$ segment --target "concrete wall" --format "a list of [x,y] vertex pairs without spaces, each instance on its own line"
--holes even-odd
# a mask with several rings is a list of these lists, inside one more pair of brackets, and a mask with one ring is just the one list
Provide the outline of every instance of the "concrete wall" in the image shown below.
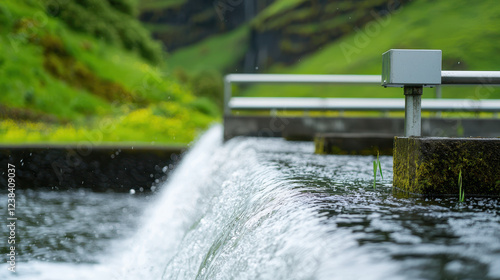
[[[460,189],[465,192],[466,197],[475,196],[500,196],[500,138],[449,138],[427,137],[396,137],[394,147],[393,186],[408,193],[430,196],[441,195],[449,195],[458,196]],[[460,173],[463,184],[459,188],[458,179]]]
[[0,184],[6,186],[6,172],[8,163],[16,165],[16,189],[31,189],[64,190],[79,188],[85,188],[100,192],[129,192],[131,188],[138,192],[149,192],[157,187],[177,162],[185,148],[181,147],[94,146],[60,145],[43,146],[38,145],[8,146],[2,145],[0,149],[0,174]]
[[[315,133],[373,133],[386,134],[394,136],[402,136],[404,133],[404,122],[403,118],[348,118],[342,117],[336,118],[314,117],[293,117],[249,116],[226,116],[224,119],[224,139],[227,140],[237,136],[282,137],[292,139],[313,140]],[[500,119],[483,119],[435,118],[422,118],[422,136],[457,137],[481,136],[486,137],[500,137]]]

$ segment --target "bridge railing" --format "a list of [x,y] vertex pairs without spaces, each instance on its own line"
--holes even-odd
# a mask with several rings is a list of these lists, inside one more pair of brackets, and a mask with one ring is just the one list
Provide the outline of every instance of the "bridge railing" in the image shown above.
[[[231,110],[264,109],[278,109],[289,104],[291,108],[296,107],[291,99],[284,99],[280,102],[276,103],[278,99],[260,98],[251,98],[232,97],[232,83],[272,83],[277,84],[281,83],[322,84],[353,85],[380,85],[381,79],[381,75],[333,75],[289,74],[228,74],[224,80],[224,113],[230,116]],[[245,106],[247,102],[254,106]],[[311,106],[316,103],[312,102]],[[310,108],[302,108],[305,110]]]
[[[232,110],[275,110],[320,111],[400,111],[405,111],[405,100],[398,98],[330,98],[304,97],[300,98],[272,97],[232,97],[232,83],[256,83],[279,84],[283,83],[298,84],[320,84],[380,86],[383,82],[381,75],[305,75],[283,74],[228,74],[224,80],[224,113],[227,117],[232,114]],[[421,110],[438,112],[445,111],[490,112],[500,112],[500,100],[445,99],[423,99],[421,103]],[[465,72],[460,74],[460,83],[456,79],[448,78],[454,76],[456,71],[443,71],[443,81],[453,80],[447,84],[471,84],[476,80]],[[440,90],[440,85],[435,84],[436,90]]]

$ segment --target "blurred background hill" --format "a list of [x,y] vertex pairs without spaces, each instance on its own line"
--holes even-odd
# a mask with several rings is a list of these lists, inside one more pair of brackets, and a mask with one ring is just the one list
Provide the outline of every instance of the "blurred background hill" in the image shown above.
[[[191,75],[195,83],[199,76],[220,78],[216,73],[286,73],[309,74],[380,74],[382,53],[392,48],[412,48],[443,49],[443,70],[499,70],[500,58],[497,54],[500,49],[500,6],[493,0],[472,2],[464,0],[445,0],[441,1],[421,0],[356,0],[316,1],[294,0],[229,1],[175,0],[144,0],[140,6],[140,18],[155,37],[163,42],[170,51],[167,60],[172,69],[177,69],[179,76]],[[271,92],[277,96],[400,97],[400,90],[368,87],[293,86],[255,86],[238,94],[249,96],[262,96]],[[442,91],[445,98],[500,98],[498,89],[475,91],[468,88],[447,88]],[[426,90],[433,96],[433,90]]]
[[[431,1],[427,0],[254,0],[67,0],[10,0],[0,2],[0,142],[79,141],[111,142],[116,141],[137,141],[151,143],[186,144],[211,123],[220,119],[223,74],[233,73],[380,74],[382,53],[391,48],[426,48],[443,50],[443,70],[500,70],[500,7],[495,0],[478,1],[454,0]],[[271,94],[277,96],[400,97],[401,91],[369,87],[296,86],[255,86],[234,91],[239,95],[261,96]],[[500,98],[498,88],[446,88],[442,97],[479,98]]]
[[218,117],[218,109],[214,103],[206,98],[196,98],[190,89],[169,74],[165,67],[163,45],[153,39],[137,18],[137,1],[113,0],[72,0],[68,1],[48,0],[22,0],[18,1],[1,1],[0,9],[0,141],[9,143],[51,141],[64,142],[89,141],[97,144],[116,141],[135,141],[153,143],[186,144]]

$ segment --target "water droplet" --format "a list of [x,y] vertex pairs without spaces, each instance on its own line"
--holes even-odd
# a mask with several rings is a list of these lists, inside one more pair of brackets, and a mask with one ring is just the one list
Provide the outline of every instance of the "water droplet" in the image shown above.
[[132,195],[136,194],[135,193],[135,190],[134,189],[130,189],[129,193]]

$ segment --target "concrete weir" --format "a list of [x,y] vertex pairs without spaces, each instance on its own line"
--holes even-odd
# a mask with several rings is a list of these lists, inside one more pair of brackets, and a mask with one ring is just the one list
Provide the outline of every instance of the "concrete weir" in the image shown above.
[[462,178],[462,188],[467,196],[500,196],[500,138],[449,138],[427,137],[394,137],[394,155],[393,186],[405,192],[427,196],[444,195],[458,195],[459,191],[458,180],[460,171]]
[[[186,147],[178,147],[127,145],[82,145],[74,144],[56,145],[26,144],[24,145],[0,145],[0,165],[5,166],[9,163],[16,166],[16,181],[19,189],[68,190],[80,188],[90,189],[97,192],[128,192],[132,189],[137,192],[152,192],[166,176],[180,158],[181,153],[186,150]],[[0,184],[6,184],[6,175],[0,178]]]

